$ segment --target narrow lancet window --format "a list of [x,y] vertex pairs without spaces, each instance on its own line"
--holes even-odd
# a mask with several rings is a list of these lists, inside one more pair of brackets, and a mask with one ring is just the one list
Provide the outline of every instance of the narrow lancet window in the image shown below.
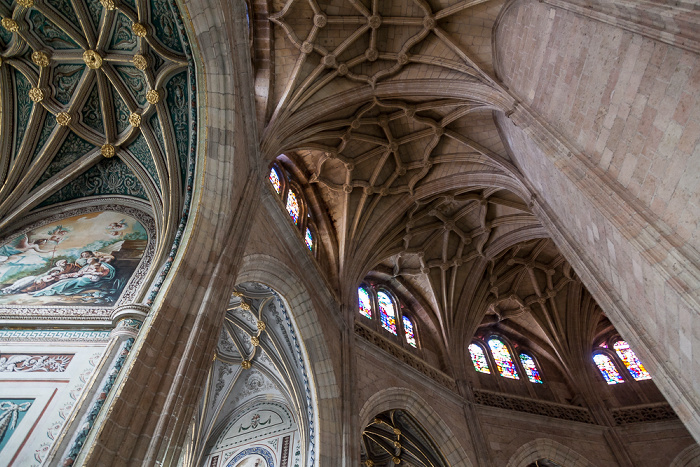
[[414,329],[412,321],[404,315],[403,317],[402,315],[404,328],[407,343],[417,349],[417,344],[414,332]]
[[382,327],[395,335],[397,335],[395,314],[393,302],[387,293],[381,291],[377,293],[377,299],[379,306]]
[[530,382],[542,384],[543,382],[535,363],[533,358],[526,354],[520,354],[520,359],[527,376]]
[[313,251],[313,237],[311,232],[309,228],[307,228],[305,234],[305,242],[309,250]]
[[595,363],[599,369],[607,383],[611,385],[614,384],[619,384],[624,382],[624,380],[618,371],[611,359],[607,355],[603,354],[596,354],[592,357]]
[[275,190],[279,195],[281,191],[281,182],[278,174],[276,169],[272,168],[270,171],[269,178],[270,182],[273,186]]
[[627,342],[622,340],[616,342],[613,346],[616,352],[630,373],[633,378],[637,381],[651,379],[650,375],[634,352],[629,346]]
[[496,363],[500,375],[507,378],[515,379],[519,379],[518,373],[516,367],[509,351],[505,344],[498,339],[494,338],[488,341],[488,344],[491,350],[494,360]]
[[372,319],[372,307],[369,294],[367,290],[362,287],[358,287],[359,305],[359,310],[360,314],[361,314],[367,318]]
[[472,361],[476,371],[484,373],[489,374],[491,373],[489,367],[485,354],[483,350],[479,345],[473,343],[468,346]]
[[286,208],[289,214],[292,218],[295,224],[299,223],[298,222],[300,209],[296,194],[293,190],[289,190]]

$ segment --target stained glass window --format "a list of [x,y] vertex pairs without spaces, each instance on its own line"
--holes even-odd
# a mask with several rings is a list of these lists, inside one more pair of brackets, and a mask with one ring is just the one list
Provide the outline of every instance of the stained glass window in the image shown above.
[[479,345],[473,343],[468,346],[472,361],[476,371],[489,374],[491,373],[488,364],[486,357],[483,350]]
[[631,349],[626,341],[618,341],[613,346],[617,354],[623,362],[632,376],[637,381],[651,379],[650,375],[636,355]]
[[543,383],[541,377],[533,359],[533,358],[526,354],[520,354],[520,359],[523,366],[525,370],[527,376],[530,382],[537,383]]
[[497,365],[498,370],[501,376],[513,379],[519,379],[518,373],[509,351],[503,342],[498,339],[493,338],[488,341],[493,357]]
[[417,348],[416,338],[415,337],[413,324],[409,318],[404,315],[403,317],[403,322],[406,338],[407,343],[412,346]]
[[359,312],[364,316],[372,320],[372,308],[369,294],[365,288],[361,287],[358,288],[359,304]]
[[388,294],[380,291],[377,295],[380,313],[382,327],[383,327],[394,335],[397,335],[394,305]]
[[607,350],[608,346],[606,342],[602,342],[600,345],[601,348],[606,348]]
[[593,359],[608,384],[616,384],[623,383],[624,380],[609,357],[604,354],[594,354]]
[[276,169],[272,168],[269,175],[269,179],[275,190],[279,195],[281,191],[281,182],[278,174]]
[[293,220],[296,225],[299,217],[299,213],[300,209],[296,194],[293,190],[289,190],[287,201],[286,208]]
[[309,228],[307,228],[305,234],[305,242],[309,250],[313,250],[313,237],[311,232]]

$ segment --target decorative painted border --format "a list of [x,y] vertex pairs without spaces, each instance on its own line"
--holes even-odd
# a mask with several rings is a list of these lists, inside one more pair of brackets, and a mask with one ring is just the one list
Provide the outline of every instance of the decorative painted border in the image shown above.
[[258,455],[264,458],[267,463],[267,467],[274,467],[274,461],[271,452],[267,449],[263,447],[258,446],[245,449],[234,456],[232,460],[230,460],[226,467],[234,467],[237,462],[241,460],[245,457],[249,455]]
[[91,429],[106,399],[109,392],[112,388],[120,371],[124,364],[134,343],[135,338],[130,338],[123,342],[118,352],[118,356],[114,364],[108,373],[101,391],[98,396],[91,406],[73,443],[66,457],[61,465],[68,466],[72,465],[78,456]]
[[171,249],[160,273],[152,285],[145,303],[150,306],[153,302],[171,268],[179,247],[189,218],[191,202],[193,195],[194,178],[197,155],[197,134],[198,128],[196,94],[197,96],[197,75],[192,52],[185,28],[182,19],[182,14],[175,0],[170,0],[169,4],[175,18],[182,42],[183,48],[188,61],[188,69],[190,88],[191,123],[190,128],[190,150],[182,215],[179,223]]
[[226,449],[234,445],[234,443],[222,444],[224,436],[242,419],[244,415],[248,415],[256,409],[264,410],[266,406],[271,406],[276,407],[284,411],[291,421],[292,425],[277,429],[273,431],[268,431],[245,440],[248,442],[253,441],[261,436],[280,435],[290,431],[295,431],[301,429],[296,424],[291,410],[286,404],[276,401],[255,401],[250,402],[241,407],[237,416],[228,423],[215,444],[215,450],[222,449]]
[[5,244],[15,237],[52,222],[75,216],[101,211],[110,211],[123,213],[131,216],[138,220],[144,227],[148,235],[148,242],[142,258],[140,262],[119,298],[112,306],[101,307],[63,306],[45,306],[29,307],[14,305],[5,305],[0,308],[0,319],[14,319],[23,320],[64,318],[82,320],[88,319],[109,320],[112,309],[126,303],[131,303],[142,285],[153,259],[156,243],[156,234],[155,223],[152,217],[143,211],[136,208],[117,204],[105,204],[103,205],[83,206],[44,217],[37,220],[10,235],[0,239],[0,245]]
[[280,296],[274,290],[267,288],[272,292],[276,299],[291,335],[296,353],[296,357],[302,373],[303,382],[307,406],[307,414],[309,426],[309,452],[308,465],[315,465],[315,437],[314,418],[313,401],[311,395],[311,390],[308,376],[306,371],[306,367],[297,336],[295,330],[285,306]]
[[84,342],[105,343],[109,341],[111,331],[93,331],[71,330],[0,330],[0,342],[7,343],[16,342],[29,342],[33,343],[40,342]]

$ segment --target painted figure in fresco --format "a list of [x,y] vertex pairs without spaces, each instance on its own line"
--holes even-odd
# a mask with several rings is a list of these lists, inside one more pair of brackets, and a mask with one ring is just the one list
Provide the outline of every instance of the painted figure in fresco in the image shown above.
[[32,296],[61,295],[74,295],[95,287],[98,282],[109,280],[114,278],[116,271],[112,266],[105,262],[102,262],[94,256],[87,259],[87,264],[78,271],[73,273],[61,274],[57,282],[44,289],[33,293]]
[[55,266],[45,273],[38,275],[28,276],[18,280],[11,285],[0,290],[1,294],[9,294],[34,292],[49,286],[52,283],[58,281],[61,274],[66,274],[78,271],[81,268],[75,264],[66,262],[68,260],[60,260],[56,262]]
[[0,246],[0,265],[6,262],[11,263],[15,262],[21,258],[22,253],[32,250],[42,254],[52,253],[52,249],[43,249],[42,247],[46,246],[49,240],[50,239],[42,238],[30,241],[29,237],[25,234],[17,238],[12,242],[6,245]]
[[118,222],[114,222],[109,224],[106,228],[110,235],[115,237],[122,236],[123,232],[128,226],[124,218]]

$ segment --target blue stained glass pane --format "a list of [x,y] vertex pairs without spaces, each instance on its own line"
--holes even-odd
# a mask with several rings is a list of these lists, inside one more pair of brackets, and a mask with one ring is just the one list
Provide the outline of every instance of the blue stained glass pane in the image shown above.
[[403,322],[406,338],[407,343],[413,347],[417,347],[416,339],[414,333],[413,325],[411,321],[407,316],[403,316]]
[[499,372],[501,376],[513,379],[519,379],[518,372],[508,349],[502,341],[494,338],[489,340],[488,344],[491,350]]
[[601,354],[597,354],[592,357],[595,363],[601,372],[608,385],[624,383],[624,380],[619,373],[615,366],[611,360],[607,355]]
[[365,288],[362,287],[358,288],[359,306],[359,312],[364,316],[372,320],[372,308],[370,299],[369,294]]
[[300,210],[296,194],[290,189],[288,196],[286,207],[289,214],[292,218],[295,224],[298,224],[299,212]]
[[279,195],[281,191],[281,182],[278,174],[276,170],[277,169],[272,168],[269,175],[269,179],[275,190]]
[[636,355],[631,349],[626,341],[618,341],[613,346],[616,352],[625,365],[632,376],[637,381],[651,379],[650,375]]
[[395,335],[397,335],[394,305],[390,297],[384,292],[378,292],[377,297],[379,305],[382,327]]
[[473,343],[468,346],[472,361],[476,371],[484,373],[489,374],[491,373],[489,367],[486,357],[483,350],[479,345]]
[[533,359],[529,355],[525,354],[520,354],[520,359],[523,366],[526,372],[528,378],[530,382],[537,383],[543,383],[541,377]]
[[305,234],[305,242],[309,250],[313,250],[313,237],[311,231],[307,227]]

